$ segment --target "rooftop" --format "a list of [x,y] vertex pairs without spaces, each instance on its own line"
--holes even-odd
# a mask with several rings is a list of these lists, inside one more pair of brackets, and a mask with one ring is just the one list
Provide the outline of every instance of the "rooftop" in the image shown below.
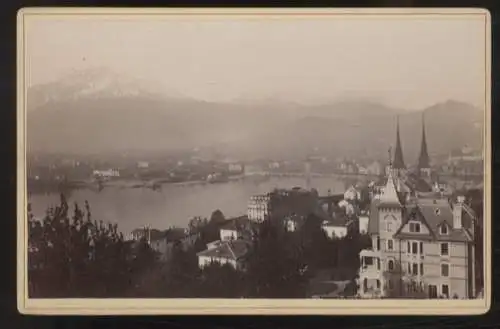
[[234,240],[230,241],[222,242],[219,246],[199,252],[197,255],[200,256],[210,257],[223,258],[233,260],[238,260],[245,256],[248,252],[250,248],[250,244],[244,240]]

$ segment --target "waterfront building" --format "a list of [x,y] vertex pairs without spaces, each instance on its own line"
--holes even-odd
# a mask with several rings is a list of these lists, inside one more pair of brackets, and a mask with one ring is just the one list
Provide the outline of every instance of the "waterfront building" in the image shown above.
[[149,162],[145,161],[140,161],[137,163],[137,167],[140,169],[145,169],[149,168]]
[[94,170],[93,173],[94,176],[97,177],[105,178],[120,177],[120,173],[118,170],[114,169],[110,169],[106,170]]
[[288,216],[295,214],[301,216],[306,216],[313,212],[318,207],[319,199],[316,190],[307,190],[299,187],[295,187],[291,189],[276,189],[266,194],[253,196],[249,200],[247,211],[247,215],[249,219],[257,222],[261,222],[268,218],[273,219],[283,219]]
[[248,219],[258,222],[262,222],[267,218],[269,214],[270,202],[270,198],[271,198],[269,194],[265,194],[263,195],[256,195],[251,197],[248,203],[247,210],[247,215]]

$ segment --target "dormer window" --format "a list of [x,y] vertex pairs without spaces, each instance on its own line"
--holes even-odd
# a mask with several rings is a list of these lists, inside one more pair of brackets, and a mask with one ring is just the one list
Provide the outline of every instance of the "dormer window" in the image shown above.
[[415,233],[420,233],[420,223],[416,222],[417,223],[410,223],[409,226],[410,232]]
[[449,234],[448,233],[448,226],[446,224],[442,224],[440,228],[440,234],[445,235]]

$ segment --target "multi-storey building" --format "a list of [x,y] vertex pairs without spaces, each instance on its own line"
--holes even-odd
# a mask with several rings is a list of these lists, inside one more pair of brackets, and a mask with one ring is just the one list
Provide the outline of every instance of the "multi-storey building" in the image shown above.
[[445,199],[417,198],[404,202],[396,190],[392,176],[390,175],[385,189],[379,199],[373,201],[370,212],[368,231],[372,239],[372,249],[361,251],[360,286],[359,294],[363,297],[421,297],[436,298],[442,297],[453,298],[473,298],[475,294],[474,234],[476,217],[473,211],[464,202],[462,197],[451,203]]
[[[438,193],[421,193],[412,189],[404,189],[398,188],[399,177],[405,174],[398,128],[397,144],[394,162],[395,166],[391,165],[385,186],[381,190],[381,194],[372,200],[369,213],[368,232],[372,240],[372,248],[360,251],[361,267],[359,271],[359,296],[367,298],[381,297],[392,298],[472,298],[476,297],[475,280],[475,235],[477,219],[473,210],[464,202],[464,198],[459,196],[454,200],[445,198]],[[421,157],[427,158],[419,162],[418,171],[424,175],[428,175],[429,167],[424,132]]]
[[256,195],[251,197],[247,209],[247,213],[248,219],[253,221],[260,222],[264,221],[269,214],[270,198],[271,198],[269,194],[263,195]]
[[247,215],[249,220],[260,222],[268,218],[277,219],[283,219],[287,216],[294,215],[305,216],[311,213],[318,205],[318,197],[317,192],[311,191],[297,187],[290,189],[276,189],[271,192],[264,195],[260,195],[252,196],[248,204]]

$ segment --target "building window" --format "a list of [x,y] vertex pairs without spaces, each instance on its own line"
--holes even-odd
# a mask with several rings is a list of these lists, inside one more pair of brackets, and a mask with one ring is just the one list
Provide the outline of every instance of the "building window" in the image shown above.
[[442,286],[442,295],[447,296],[445,297],[449,298],[449,289],[448,285],[444,284]]
[[420,242],[420,254],[423,255],[424,254],[423,251],[423,242]]
[[437,286],[433,285],[429,285],[429,298],[434,299],[438,297],[437,290]]
[[393,240],[391,239],[390,238],[387,242],[387,249],[389,250],[393,250]]
[[443,236],[444,235],[448,234],[448,228],[446,224],[443,224],[440,228],[440,232]]
[[392,271],[393,269],[394,271],[394,262],[393,260],[389,260],[388,263],[388,270]]
[[414,263],[413,265],[412,272],[413,275],[418,275],[418,264]]
[[368,288],[368,282],[367,278],[364,278],[363,283],[363,288],[364,292],[367,292]]
[[444,256],[450,255],[449,254],[449,248],[448,243],[441,243],[440,247],[441,251],[441,255]]
[[381,266],[380,265],[380,260],[381,259],[377,258],[377,268],[379,271]]
[[387,232],[392,232],[392,224],[391,222],[387,222],[386,228]]
[[415,233],[420,233],[420,223],[410,223],[409,229],[410,227],[410,232]]
[[411,264],[411,263],[408,263],[408,273],[411,274],[411,269],[412,271]]
[[441,264],[441,276],[446,277],[450,276],[449,275],[449,265],[447,264]]
[[414,254],[418,254],[418,243],[416,242],[412,242],[412,248],[411,253]]
[[420,275],[423,275],[424,273],[424,268],[423,263],[420,263]]
[[418,291],[417,286],[417,282],[412,280],[411,283],[410,288],[411,286],[411,292],[416,292]]
[[364,260],[364,264],[367,266],[372,266],[373,264],[373,258],[371,257],[365,257]]
[[376,249],[379,250],[380,250],[380,238],[381,237],[377,236],[376,241]]
[[388,280],[387,282],[388,286],[388,288],[392,290],[393,288],[393,284],[392,280]]
[[377,289],[380,289],[380,280],[377,279],[376,281],[376,285]]

